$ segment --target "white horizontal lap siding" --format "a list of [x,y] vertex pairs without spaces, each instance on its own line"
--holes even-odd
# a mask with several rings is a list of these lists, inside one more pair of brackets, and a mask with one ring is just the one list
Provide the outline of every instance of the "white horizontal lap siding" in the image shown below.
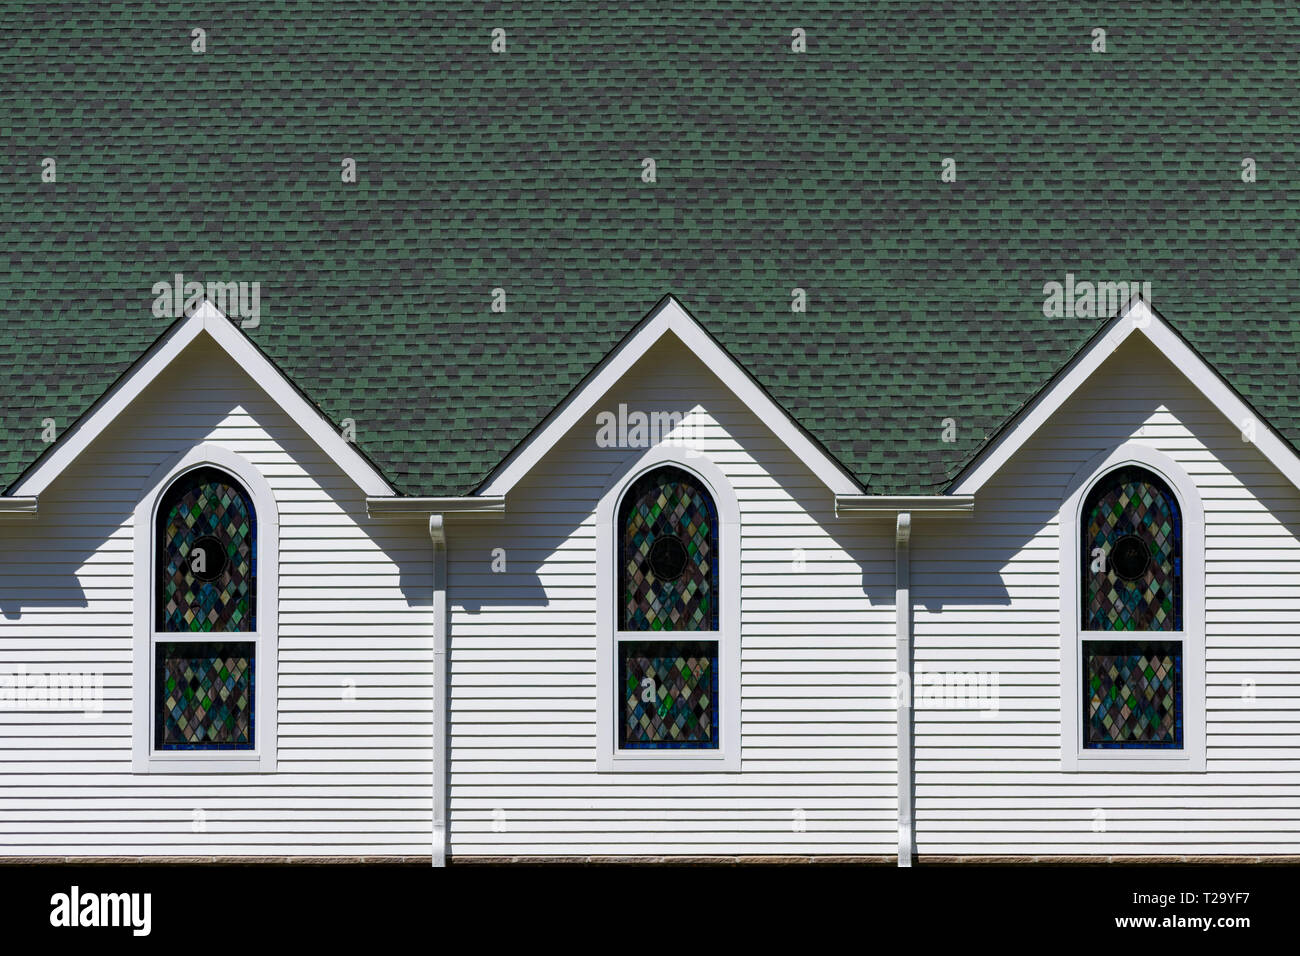
[[[597,448],[594,410],[509,494],[504,520],[454,523],[449,536],[451,612],[451,838],[453,854],[581,855],[586,854],[886,854],[896,851],[896,730],[891,695],[894,661],[892,524],[833,518],[831,493],[715,377],[684,349],[660,345],[596,407],[610,410],[695,411],[703,433],[702,445],[734,485],[741,512],[742,770],[737,773],[597,773],[595,509],[608,478],[630,450]],[[506,572],[492,573],[495,548],[505,550]],[[804,570],[794,570],[795,548],[803,549]]]
[[[917,667],[936,672],[995,670],[1000,674],[1000,704],[995,714],[920,706],[916,713],[917,839],[921,854],[1300,854],[1300,541],[1300,493],[1152,347],[1133,338],[1067,403],[978,496],[971,519],[920,523],[912,541]],[[1206,526],[1206,774],[1060,772],[1058,512],[1063,484],[1096,452],[1129,440],[1148,443],[1176,460],[1196,482],[1203,500]],[[1255,681],[1254,700],[1243,695],[1243,680]]]
[[[423,527],[375,524],[366,517],[364,496],[321,451],[225,354],[196,343],[41,497],[39,518],[0,526],[0,668],[95,670],[104,674],[104,713],[96,719],[73,713],[0,710],[0,855],[422,855],[430,852],[431,788],[431,548]],[[281,532],[279,604],[279,770],[272,774],[136,775],[131,772],[133,510],[141,487],[160,463],[181,449],[204,442],[221,443],[259,467],[277,498]]]

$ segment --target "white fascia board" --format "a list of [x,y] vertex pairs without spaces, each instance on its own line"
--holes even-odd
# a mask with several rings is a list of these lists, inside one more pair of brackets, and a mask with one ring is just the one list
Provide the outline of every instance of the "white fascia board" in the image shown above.
[[37,496],[42,492],[202,333],[207,334],[238,364],[268,396],[280,406],[367,495],[395,495],[393,488],[358,451],[337,432],[323,415],[305,399],[281,372],[210,303],[204,303],[195,313],[175,327],[149,350],[131,371],[93,405],[89,411],[55,443],[44,459],[12,489],[11,496]]
[[674,334],[835,494],[860,494],[863,488],[839,463],[818,446],[796,422],[719,346],[674,298],[668,296],[635,333],[619,344],[603,361],[585,383],[547,416],[540,427],[500,464],[480,490],[483,496],[505,496],[573,426],[580,422],[627,372],[667,333]]
[[58,439],[35,469],[20,480],[10,493],[14,496],[28,495],[37,496],[45,490],[120,414],[202,331],[202,321],[196,314],[173,328],[147,352],[132,370],[91,406],[90,410]]
[[835,495],[836,516],[855,514],[943,513],[972,513],[974,509],[974,497],[969,495],[905,496],[873,495]]
[[1157,321],[1144,330],[1153,343],[1177,366],[1208,400],[1221,412],[1245,435],[1254,432],[1253,442],[1263,455],[1295,486],[1300,488],[1300,456],[1249,404],[1189,347],[1185,341],[1163,322]]
[[1172,328],[1143,301],[1137,300],[1109,324],[1090,346],[1073,359],[1050,386],[1036,397],[1020,414],[1018,421],[1004,432],[959,476],[950,489],[952,495],[974,495],[1051,417],[1132,334],[1143,334],[1223,414],[1244,432],[1247,421],[1257,423],[1255,445],[1295,486],[1300,487],[1300,457]]

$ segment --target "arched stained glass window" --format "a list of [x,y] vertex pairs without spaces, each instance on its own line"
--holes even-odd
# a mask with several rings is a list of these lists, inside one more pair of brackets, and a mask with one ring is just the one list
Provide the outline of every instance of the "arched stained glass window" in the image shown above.
[[251,632],[256,630],[256,515],[250,495],[231,477],[218,469],[204,466],[181,475],[162,496],[157,513],[157,630],[164,632]]
[[[715,502],[701,480],[684,469],[666,464],[647,473],[630,484],[619,504],[616,519],[618,578],[616,601],[618,620],[618,746],[624,750],[718,749],[720,745],[719,708],[719,520]],[[697,633],[689,640],[675,634],[684,630]]]
[[1107,474],[1095,485],[1084,502],[1081,531],[1083,580],[1082,629],[1090,631],[1181,631],[1183,610],[1182,579],[1182,521],[1178,501],[1165,482],[1148,470],[1135,466],[1125,466]]
[[1088,632],[1168,632],[1169,639],[1083,639],[1084,747],[1094,749],[1156,748],[1179,749],[1183,747],[1183,591],[1182,516],[1176,496],[1162,479],[1142,467],[1127,465],[1105,474],[1089,491],[1081,512],[1082,630]]
[[713,499],[697,478],[680,468],[666,466],[651,471],[634,482],[625,495],[618,511],[619,557],[619,629],[625,631],[716,631],[718,627],[718,518]]

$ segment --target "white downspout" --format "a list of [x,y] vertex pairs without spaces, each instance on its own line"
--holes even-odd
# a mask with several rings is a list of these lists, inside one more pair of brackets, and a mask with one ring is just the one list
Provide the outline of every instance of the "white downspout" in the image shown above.
[[897,732],[898,867],[911,867],[914,851],[914,825],[912,725],[912,696],[914,684],[912,677],[912,625],[910,591],[910,553],[911,513],[901,512],[897,514],[896,531],[896,662],[898,687]]
[[432,845],[432,867],[445,867],[447,860],[448,754],[448,707],[449,683],[447,670],[448,616],[447,587],[447,542],[443,514],[430,514],[428,529],[433,546],[433,653],[432,722],[433,726]]

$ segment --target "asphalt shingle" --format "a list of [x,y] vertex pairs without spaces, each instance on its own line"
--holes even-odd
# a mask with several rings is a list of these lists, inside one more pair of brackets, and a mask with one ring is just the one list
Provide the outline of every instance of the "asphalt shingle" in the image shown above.
[[[248,333],[334,421],[355,419],[359,444],[403,493],[467,493],[665,293],[674,293],[775,398],[875,493],[935,493],[1098,326],[1100,318],[1044,318],[1043,283],[1065,279],[1150,281],[1153,303],[1293,445],[1300,441],[1296,132],[1300,11],[1266,2],[1213,15],[1165,1],[1130,10],[1017,3],[813,2],[782,6],[703,2],[677,7],[621,3],[427,4],[150,5],[4,3],[0,111],[0,329],[0,481],[7,486],[44,451],[42,419],[67,427],[169,324],[150,313],[154,284],[181,272],[187,279],[261,282],[262,323]],[[808,312],[791,314],[792,288],[807,290]],[[357,183],[341,183],[342,158],[357,159]],[[807,30],[808,52],[790,51],[793,28]],[[1107,52],[1091,52],[1093,27],[1107,29]],[[191,52],[192,28],[206,29],[207,53]],[[505,289],[508,312],[490,312],[493,288]],[[57,161],[57,183],[41,182],[43,158]],[[492,28],[506,30],[506,52],[491,52]],[[957,182],[941,181],[943,158],[956,160]],[[644,158],[656,160],[657,182],[642,182]],[[1244,158],[1257,161],[1257,181],[1242,181]],[[956,442],[941,440],[946,418],[956,422]]]

